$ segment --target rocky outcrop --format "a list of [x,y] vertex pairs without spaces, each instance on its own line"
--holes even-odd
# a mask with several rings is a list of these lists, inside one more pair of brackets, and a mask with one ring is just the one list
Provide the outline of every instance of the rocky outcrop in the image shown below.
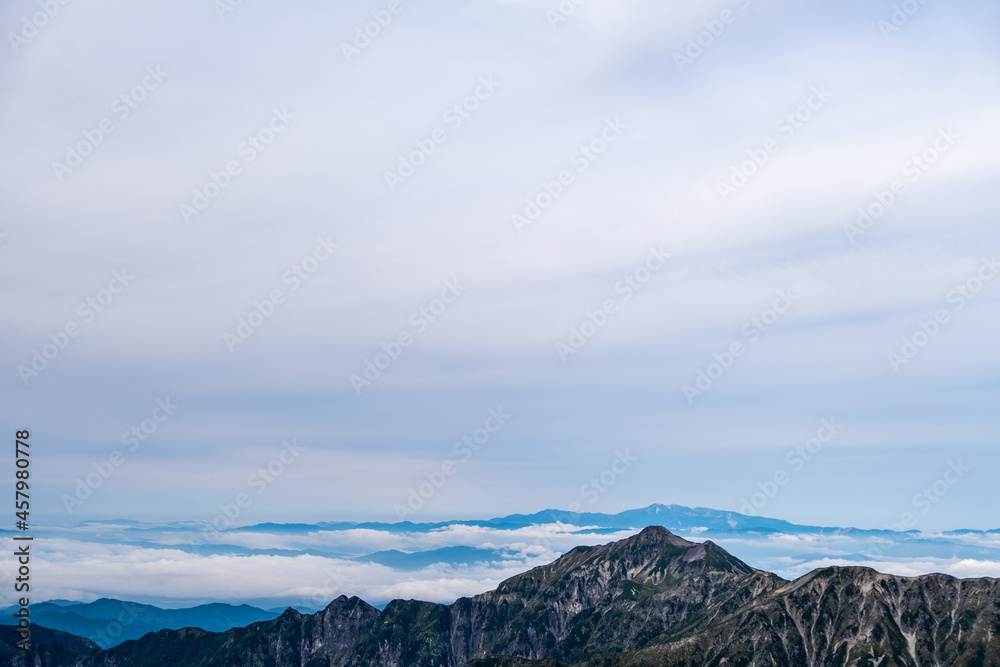
[[277,619],[213,634],[195,629],[159,631],[104,651],[87,649],[71,657],[51,653],[34,661],[36,667],[256,666],[311,667],[536,666],[574,664],[600,666],[676,665],[901,666],[1000,665],[1000,579],[959,580],[945,575],[906,578],[882,574],[866,568],[825,568],[791,582],[752,568],[711,542],[696,544],[678,537],[661,527],[649,527],[631,538],[601,546],[577,548],[550,564],[506,580],[492,591],[448,605],[397,599],[380,611],[357,598],[339,597],[321,612],[308,616],[289,609]]

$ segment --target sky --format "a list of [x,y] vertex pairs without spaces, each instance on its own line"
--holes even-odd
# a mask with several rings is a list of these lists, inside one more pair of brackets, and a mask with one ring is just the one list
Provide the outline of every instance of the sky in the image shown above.
[[31,430],[32,521],[45,526],[97,519],[206,522],[227,511],[235,523],[492,517],[551,508],[612,512],[663,502],[755,513],[804,524],[885,528],[910,515],[919,530],[1000,528],[997,433],[1000,236],[996,226],[1000,95],[1000,7],[995,0],[812,3],[501,0],[339,3],[184,0],[164,4],[15,2],[0,5],[0,239],[0,401],[5,432]]

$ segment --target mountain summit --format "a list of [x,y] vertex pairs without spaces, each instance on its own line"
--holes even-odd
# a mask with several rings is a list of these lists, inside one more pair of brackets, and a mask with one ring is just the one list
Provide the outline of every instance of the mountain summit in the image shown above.
[[[504,581],[494,590],[447,605],[396,599],[380,611],[356,597],[340,596],[318,613],[307,616],[289,608],[278,618],[215,634],[198,629],[163,630],[106,650],[86,650],[71,656],[37,646],[35,667],[114,667],[272,665],[293,667],[404,666],[500,666],[575,664],[595,666],[668,665],[810,665],[1000,665],[1000,579],[960,580],[941,574],[906,579],[852,566],[816,570],[792,582],[750,567],[710,541],[695,544],[654,525],[627,539],[599,546],[577,547],[553,562]],[[27,665],[24,655],[0,654],[11,665]]]

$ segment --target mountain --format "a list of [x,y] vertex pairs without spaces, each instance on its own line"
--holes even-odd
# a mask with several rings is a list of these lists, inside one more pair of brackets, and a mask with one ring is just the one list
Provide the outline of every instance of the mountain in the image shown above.
[[465,546],[453,546],[412,553],[403,552],[398,550],[379,551],[368,555],[353,558],[358,562],[373,563],[389,566],[402,571],[419,569],[437,563],[441,563],[469,565],[479,562],[488,562],[492,560],[501,560],[503,553],[494,549],[483,549]]
[[[446,605],[410,600],[393,600],[381,612],[357,597],[339,597],[318,613],[306,616],[290,608],[277,618],[214,634],[199,629],[163,630],[106,650],[83,650],[69,659],[55,654],[35,661],[34,667],[105,667],[271,665],[302,667],[413,666],[543,667],[564,664],[610,667],[648,665],[769,665],[784,666],[867,665],[915,667],[919,665],[1000,665],[1000,579],[960,579],[942,575],[901,578],[858,566],[818,569],[791,582],[749,566],[710,541],[694,544],[657,525],[621,541],[593,547],[577,547],[551,563],[503,581],[495,590]],[[44,655],[49,646],[39,638],[35,640]]]
[[[154,606],[106,598],[102,598],[90,603],[77,603],[61,600],[32,604],[30,610],[33,624],[87,638],[102,648],[108,648],[130,639],[136,639],[148,633],[164,629],[179,629],[187,627],[196,627],[206,630],[220,632],[236,627],[242,627],[254,622],[275,619],[282,611],[270,612],[247,605],[234,605],[215,603],[182,609],[163,609]],[[0,623],[4,623],[18,607],[0,610]]]
[[31,664],[42,665],[72,665],[78,656],[89,656],[99,651],[99,647],[89,640],[64,632],[36,626],[31,627],[31,638],[34,648],[32,652],[36,663],[29,663],[26,659],[26,652],[15,648],[17,642],[21,641],[13,626],[0,626],[0,664],[9,665],[27,666]]
[[708,508],[694,508],[673,504],[653,504],[644,508],[624,511],[614,514],[584,512],[576,513],[560,510],[546,510],[526,515],[517,514],[493,519],[483,523],[493,527],[517,527],[558,522],[614,529],[659,525],[678,532],[685,532],[695,529],[720,533],[751,531],[777,533],[815,532],[818,527],[798,525],[782,520]]
[[232,531],[283,534],[309,533],[321,530],[328,531],[367,529],[397,533],[426,532],[457,525],[463,525],[508,530],[543,524],[560,523],[608,529],[626,529],[659,524],[675,532],[686,532],[693,529],[718,533],[746,532],[779,533],[791,534],[805,532],[813,533],[821,530],[838,531],[843,529],[798,525],[782,520],[708,508],[694,508],[673,504],[653,504],[645,508],[628,510],[614,514],[587,512],[580,513],[550,509],[528,514],[517,514],[489,519],[418,523],[403,521],[392,523],[370,522],[321,522],[314,524],[285,524],[265,523],[228,529]]
[[[157,573],[142,602],[161,607],[191,606],[214,601],[269,609],[293,607],[304,613],[314,613],[338,594],[356,595],[381,608],[393,598],[416,595],[444,604],[492,588],[501,580],[557,557],[574,546],[621,539],[650,525],[660,525],[685,538],[700,541],[710,539],[753,566],[792,580],[820,566],[859,565],[903,575],[942,572],[959,577],[1000,576],[1000,532],[979,530],[933,531],[926,524],[918,531],[895,525],[873,530],[795,525],[786,521],[719,510],[661,504],[610,514],[549,510],[477,520],[465,519],[434,523],[362,524],[348,522],[265,524],[214,531],[204,522],[142,523],[116,521],[45,527],[62,558],[68,559],[83,551],[121,561],[127,570]],[[216,578],[212,563],[216,554],[239,564],[233,575],[306,556],[324,570],[312,589],[300,586],[276,590],[263,579],[249,577],[236,587]],[[88,599],[122,596],[114,579],[87,579],[77,592]],[[178,577],[181,560],[191,575]]]
[[882,574],[868,568],[834,567],[813,572],[768,595],[742,613],[700,633],[626,655],[605,664],[623,667],[650,664],[694,665],[717,664],[732,656],[747,656],[761,661],[768,656],[782,656],[786,665],[940,665],[945,666],[1000,665],[1000,579],[959,580],[942,574],[907,579]]

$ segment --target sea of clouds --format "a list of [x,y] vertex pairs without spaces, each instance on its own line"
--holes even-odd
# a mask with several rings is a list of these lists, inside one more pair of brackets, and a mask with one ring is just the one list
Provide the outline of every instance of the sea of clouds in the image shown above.
[[[549,562],[576,546],[601,544],[627,537],[639,530],[555,523],[504,529],[458,523],[434,526],[381,524],[374,527],[326,529],[322,526],[267,524],[216,531],[198,523],[147,524],[132,522],[92,522],[44,529],[33,542],[32,601],[55,599],[90,601],[103,597],[133,600],[172,608],[210,602],[248,603],[267,608],[289,605],[317,610],[339,595],[358,596],[376,605],[398,598],[448,602],[492,589],[505,579]],[[908,533],[825,529],[794,533],[733,532],[725,535],[695,528],[682,535],[695,542],[710,539],[753,566],[792,579],[815,568],[836,565],[867,566],[885,572],[911,577],[938,571],[960,577],[1000,577],[1000,532]],[[13,566],[7,560],[0,564],[0,604],[13,604]],[[5,550],[14,548],[11,534],[2,537]]]

